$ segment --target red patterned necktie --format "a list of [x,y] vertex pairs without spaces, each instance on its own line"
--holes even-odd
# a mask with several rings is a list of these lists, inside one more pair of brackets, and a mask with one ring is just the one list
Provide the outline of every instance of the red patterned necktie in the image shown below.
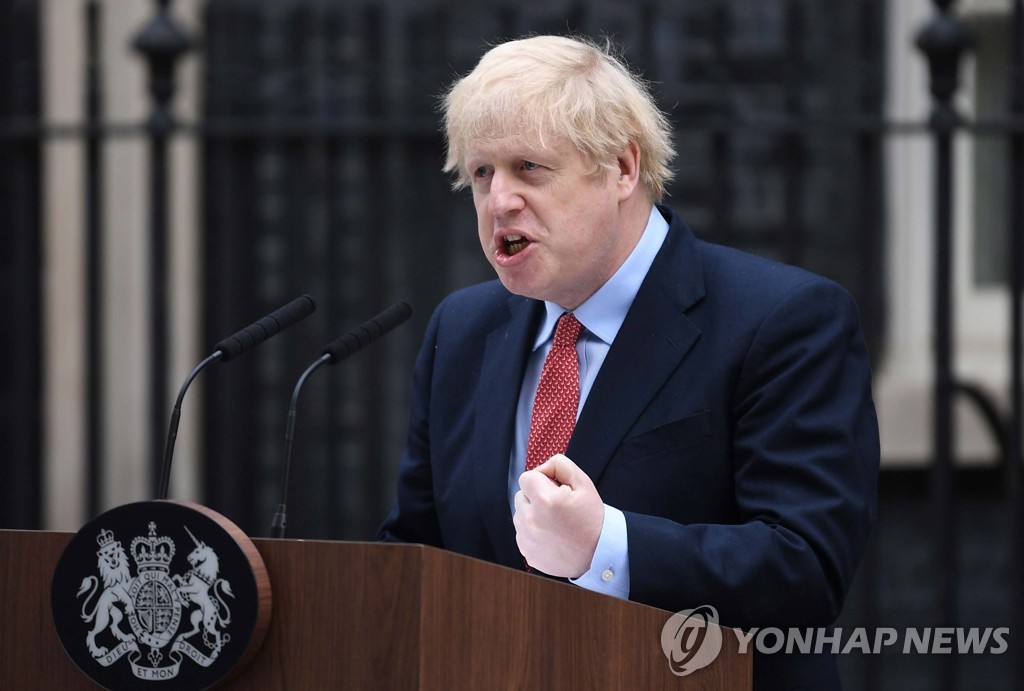
[[583,327],[572,313],[565,313],[560,318],[556,327],[553,344],[545,360],[534,401],[525,470],[532,470],[555,454],[564,453],[574,428],[579,401],[579,363],[575,345]]

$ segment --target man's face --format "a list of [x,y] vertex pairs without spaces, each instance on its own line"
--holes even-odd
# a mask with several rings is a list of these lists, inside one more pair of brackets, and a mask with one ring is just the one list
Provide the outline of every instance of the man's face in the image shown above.
[[628,237],[622,227],[618,170],[597,170],[570,143],[554,140],[545,148],[520,138],[474,142],[468,147],[466,162],[470,175],[481,246],[504,286],[513,293],[556,303],[567,309],[575,309],[611,277],[632,250],[636,239]]

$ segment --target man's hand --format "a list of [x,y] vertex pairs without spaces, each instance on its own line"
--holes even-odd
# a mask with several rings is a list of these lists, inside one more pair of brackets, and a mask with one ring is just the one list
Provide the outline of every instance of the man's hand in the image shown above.
[[553,576],[577,578],[589,570],[603,526],[605,508],[600,496],[590,478],[566,456],[558,453],[535,469],[523,473],[519,479],[520,491],[516,493],[514,500],[515,510],[514,521],[519,549],[531,567]]

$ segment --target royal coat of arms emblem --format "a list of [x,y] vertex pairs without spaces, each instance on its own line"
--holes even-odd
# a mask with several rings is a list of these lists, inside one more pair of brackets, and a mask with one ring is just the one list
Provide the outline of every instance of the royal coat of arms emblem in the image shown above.
[[67,547],[55,572],[52,588],[53,615],[62,644],[80,670],[108,688],[137,688],[140,680],[158,682],[161,689],[203,688],[231,673],[256,652],[269,620],[269,581],[262,596],[258,581],[266,581],[265,569],[256,551],[236,526],[212,511],[178,502],[156,501],[128,505],[111,510],[84,526]]
[[[134,674],[139,679],[168,679],[177,676],[183,659],[187,658],[204,667],[210,667],[231,637],[227,630],[231,622],[230,601],[233,597],[230,582],[219,576],[219,559],[217,553],[184,527],[195,546],[187,556],[191,569],[183,575],[170,573],[170,566],[177,548],[169,537],[157,535],[156,524],[150,521],[148,536],[135,536],[128,552],[110,530],[102,529],[97,536],[97,567],[100,575],[85,576],[77,593],[83,600],[81,619],[93,626],[86,636],[86,646],[96,662],[105,667],[114,664],[127,654]],[[109,648],[96,641],[105,632],[113,637],[115,644]],[[184,611],[189,611],[190,630],[180,631]],[[135,577],[130,574],[129,554],[137,569]],[[144,661],[140,645],[148,647]],[[123,630],[125,619],[130,627],[130,632]],[[170,644],[167,657],[163,651]]]

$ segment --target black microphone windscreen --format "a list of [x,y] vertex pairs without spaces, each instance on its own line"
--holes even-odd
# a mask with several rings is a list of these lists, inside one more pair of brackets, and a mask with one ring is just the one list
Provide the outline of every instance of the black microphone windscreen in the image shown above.
[[315,311],[315,301],[307,294],[300,297],[216,344],[213,351],[222,351],[221,361],[227,361],[237,356],[311,314]]
[[411,308],[405,301],[399,301],[352,331],[329,344],[322,353],[331,357],[330,364],[343,360],[371,342],[390,331],[411,317]]

